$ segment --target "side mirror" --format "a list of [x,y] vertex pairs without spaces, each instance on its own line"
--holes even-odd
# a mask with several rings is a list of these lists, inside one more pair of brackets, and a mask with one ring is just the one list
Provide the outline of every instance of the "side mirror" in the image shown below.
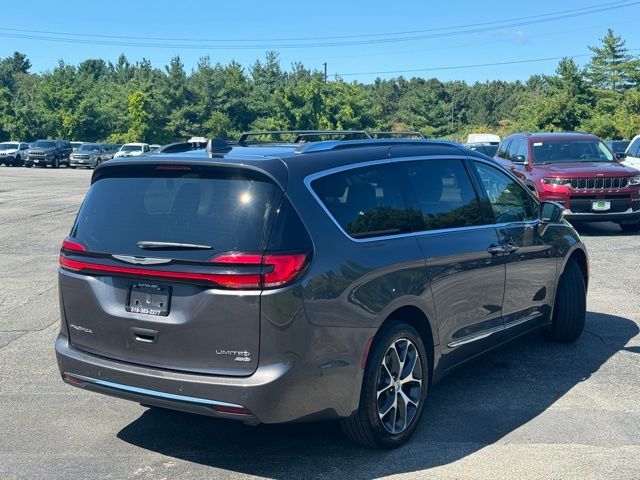
[[562,220],[564,213],[564,207],[558,203],[554,202],[542,202],[541,207],[540,205],[539,219],[542,224],[558,223]]
[[617,160],[622,160],[626,158],[626,153],[622,152],[618,152],[614,154],[614,155]]
[[523,164],[526,163],[526,159],[524,155],[515,155],[511,157],[511,161],[515,163],[519,163]]

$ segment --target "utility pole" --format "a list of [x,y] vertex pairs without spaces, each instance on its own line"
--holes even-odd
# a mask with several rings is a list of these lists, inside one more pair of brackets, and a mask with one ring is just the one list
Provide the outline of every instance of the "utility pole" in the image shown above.
[[454,116],[455,102],[455,98],[452,98],[452,102],[451,117],[451,130],[453,134],[454,128]]
[[327,63],[325,62],[323,63],[324,69],[324,83],[327,83]]

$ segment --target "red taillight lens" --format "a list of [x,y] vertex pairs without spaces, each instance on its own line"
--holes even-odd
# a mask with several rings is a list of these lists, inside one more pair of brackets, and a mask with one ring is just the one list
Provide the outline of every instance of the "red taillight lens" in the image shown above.
[[[296,277],[301,272],[305,265],[308,256],[304,254],[272,254],[264,256],[263,279],[263,287],[275,287],[287,284]],[[264,272],[271,267],[273,269],[269,272]]]
[[[281,286],[286,284],[293,280],[302,270],[306,264],[307,254],[268,254],[264,256],[253,254],[231,253],[214,258],[211,262],[243,266],[249,265],[262,266],[262,277],[261,286],[264,288],[271,288]],[[241,275],[236,275],[230,274],[227,286],[234,288],[247,288],[240,283]]]
[[74,239],[70,237],[68,237],[63,240],[62,247],[60,247],[64,250],[77,251],[82,252],[86,251],[86,247]]
[[[228,270],[218,273],[207,273],[152,269],[101,264],[70,258],[63,255],[59,257],[60,264],[63,268],[80,273],[114,274],[151,277],[172,279],[180,281],[196,281],[233,289],[246,289],[269,288],[282,286],[294,280],[305,266],[308,257],[304,254],[271,254],[264,256],[253,254],[232,253],[213,258],[212,263],[228,265]],[[259,267],[262,273],[246,273],[246,267],[250,266]]]

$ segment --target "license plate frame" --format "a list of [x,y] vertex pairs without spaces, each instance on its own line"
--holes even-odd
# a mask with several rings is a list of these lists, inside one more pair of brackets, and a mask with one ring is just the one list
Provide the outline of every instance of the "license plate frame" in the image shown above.
[[127,303],[125,308],[127,312],[155,316],[168,316],[170,311],[171,297],[171,287],[148,283],[136,283],[130,285],[128,294]]
[[611,203],[610,201],[602,200],[597,200],[592,202],[592,210],[595,212],[605,212],[610,210],[611,208]]

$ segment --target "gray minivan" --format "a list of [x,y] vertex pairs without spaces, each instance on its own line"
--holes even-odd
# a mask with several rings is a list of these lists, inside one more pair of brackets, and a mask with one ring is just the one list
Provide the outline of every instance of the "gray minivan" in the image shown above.
[[61,251],[59,275],[61,329],[55,345],[59,368],[65,383],[154,406],[243,421],[250,424],[339,419],[347,436],[367,446],[389,448],[403,444],[415,430],[431,385],[464,361],[531,330],[542,328],[553,341],[575,341],[584,329],[588,267],[587,251],[574,229],[563,220],[560,205],[541,202],[509,172],[484,155],[447,142],[404,139],[367,139],[281,142],[210,142],[206,150],[108,162],[95,169],[89,191]]

